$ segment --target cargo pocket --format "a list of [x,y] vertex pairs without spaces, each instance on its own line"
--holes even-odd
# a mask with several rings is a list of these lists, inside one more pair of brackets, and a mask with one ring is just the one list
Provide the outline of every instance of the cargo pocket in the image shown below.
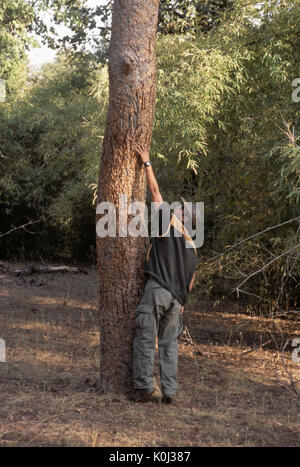
[[180,312],[181,310],[181,306],[182,306],[180,302],[174,296],[173,301],[173,306],[176,306],[178,313],[177,330],[177,338],[179,339],[184,329],[182,318],[182,316]]
[[141,304],[137,307],[136,311],[135,320],[135,329],[138,330],[150,331],[153,327],[153,320],[155,321],[153,310],[153,307],[150,305],[145,305]]

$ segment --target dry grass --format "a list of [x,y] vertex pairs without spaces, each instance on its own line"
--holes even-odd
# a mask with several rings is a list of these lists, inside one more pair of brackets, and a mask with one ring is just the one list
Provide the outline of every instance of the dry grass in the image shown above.
[[[177,402],[171,406],[158,403],[137,404],[128,400],[122,395],[103,395],[98,392],[97,385],[99,362],[99,337],[97,319],[97,274],[95,269],[89,269],[89,275],[66,273],[29,276],[23,279],[14,277],[8,271],[20,265],[3,264],[0,273],[0,337],[7,342],[7,363],[0,363],[0,446],[299,446],[299,399],[278,382],[288,384],[288,376],[281,364],[280,350],[286,339],[296,337],[299,324],[294,320],[283,320],[277,323],[267,319],[251,318],[229,304],[215,311],[210,301],[201,302],[185,313],[185,323],[189,326],[194,342],[182,339],[180,345],[179,378],[180,390]],[[290,359],[291,347],[286,355],[286,365],[295,380],[300,378],[299,365]]]

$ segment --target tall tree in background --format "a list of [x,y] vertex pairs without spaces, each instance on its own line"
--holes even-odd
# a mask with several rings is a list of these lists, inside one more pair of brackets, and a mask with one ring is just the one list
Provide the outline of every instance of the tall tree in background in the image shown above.
[[[159,0],[115,0],[112,17],[112,30],[109,54],[109,104],[100,169],[97,202],[108,201],[114,204],[119,219],[119,194],[126,195],[128,203],[133,201],[144,201],[146,189],[144,171],[136,155],[136,145],[143,143],[150,145],[152,134],[156,89],[156,40]],[[117,223],[117,234],[115,238],[97,236],[97,250],[99,277],[100,352],[100,383],[103,392],[125,392],[131,387],[132,367],[132,344],[135,309],[138,304],[144,285],[143,268],[147,245],[145,238],[119,237],[119,229]],[[97,214],[96,222],[101,218]]]

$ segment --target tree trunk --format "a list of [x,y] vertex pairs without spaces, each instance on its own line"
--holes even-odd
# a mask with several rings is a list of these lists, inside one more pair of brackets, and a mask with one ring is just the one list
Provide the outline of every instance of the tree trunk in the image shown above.
[[[119,212],[119,194],[126,195],[128,203],[135,201],[145,201],[146,187],[144,169],[136,152],[137,145],[145,143],[149,145],[151,141],[156,93],[156,38],[159,0],[115,0],[113,8],[111,39],[109,53],[109,103],[99,176],[97,204],[103,201],[108,201],[114,204],[118,222]],[[142,237],[118,237],[118,223],[115,237],[97,238],[97,251],[99,278],[100,355],[100,384],[103,392],[129,392],[132,387],[132,351],[135,310],[140,300],[144,284],[143,265],[149,240]],[[97,215],[96,222],[101,217]]]

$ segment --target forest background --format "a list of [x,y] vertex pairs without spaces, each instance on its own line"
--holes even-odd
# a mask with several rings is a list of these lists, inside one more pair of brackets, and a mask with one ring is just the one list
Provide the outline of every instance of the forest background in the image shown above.
[[[184,197],[188,200],[205,202],[205,242],[199,253],[199,261],[193,298],[207,295],[245,299],[251,306],[267,312],[285,313],[297,310],[300,304],[300,226],[299,222],[300,178],[300,61],[300,4],[296,1],[191,0],[167,0],[161,2],[157,40],[158,84],[151,157],[163,197],[168,203]],[[108,100],[108,69],[107,60],[111,1],[89,9],[82,0],[4,0],[0,13],[0,78],[5,81],[6,94],[0,103],[0,254],[1,260],[80,263],[95,264],[95,197]],[[30,70],[27,51],[34,42],[33,32],[57,51],[57,59],[38,70]],[[60,37],[42,21],[41,13],[51,10],[55,24],[68,26],[73,34]]]

